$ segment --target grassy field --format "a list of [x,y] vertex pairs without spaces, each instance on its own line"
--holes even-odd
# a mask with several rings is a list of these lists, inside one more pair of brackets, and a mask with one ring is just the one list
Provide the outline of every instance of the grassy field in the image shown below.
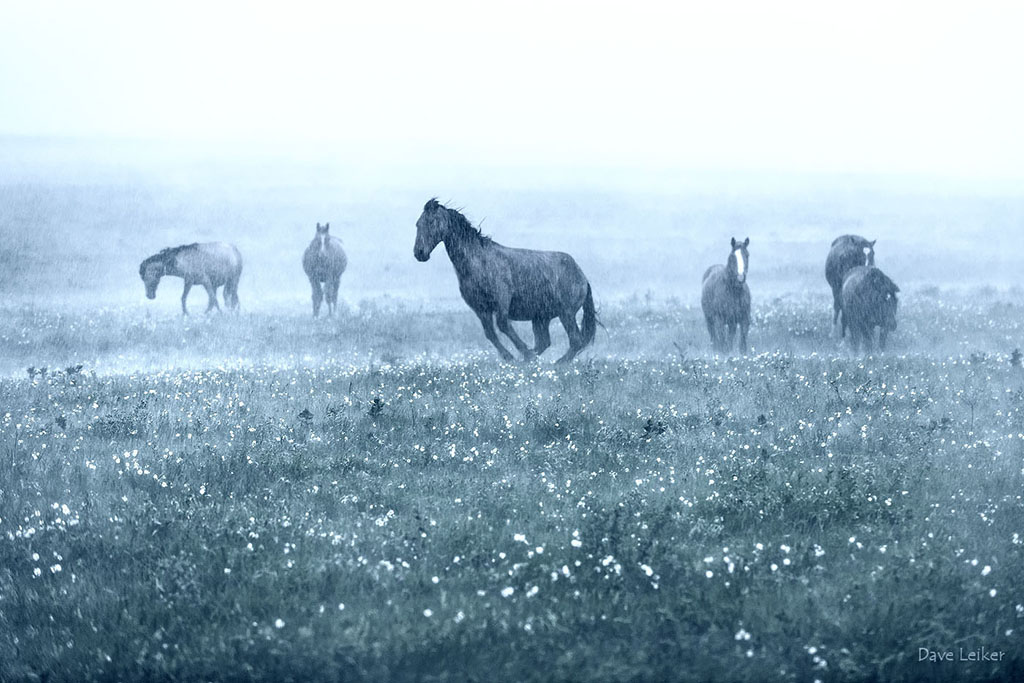
[[[0,184],[0,669],[0,680],[608,680],[1012,680],[1024,677],[1024,412],[1024,302],[1015,250],[1006,248],[1005,232],[1024,215],[1021,198],[934,196],[794,188],[758,193],[588,190],[461,189],[455,203],[503,244],[570,250],[592,281],[604,329],[574,365],[552,366],[567,341],[553,325],[554,348],[537,364],[500,364],[459,295],[443,252],[425,265],[412,260],[413,225],[426,198],[456,184],[442,174],[402,191],[341,182],[327,167],[287,179],[270,163],[246,167],[245,182],[232,182],[238,168],[163,169],[155,181],[118,168],[94,173],[58,164]],[[830,239],[844,231],[878,238],[877,261],[902,287],[898,330],[885,354],[857,357],[832,337],[823,263]],[[178,315],[179,281],[162,284],[156,302],[143,302],[137,263],[163,246],[204,239],[234,240],[245,255],[240,315],[200,315],[205,295],[194,293],[190,318]],[[697,299],[703,268],[724,259],[729,236],[750,236],[754,314],[749,353],[732,359],[711,354]],[[350,254],[338,318],[312,320],[299,258],[317,220],[329,220]],[[953,654],[955,661],[920,661],[922,650]],[[1000,660],[958,661],[983,649]]]
[[[1015,354],[1024,317],[1019,298],[988,290],[963,296],[923,290],[908,298],[891,352],[872,358],[852,357],[827,336],[828,297],[779,299],[759,304],[750,357],[728,359],[709,356],[698,311],[671,302],[642,300],[604,306],[598,345],[572,366],[499,364],[469,314],[363,303],[333,321],[311,321],[304,313],[141,319],[133,311],[107,310],[88,315],[14,307],[0,324],[8,377],[0,385],[0,678],[37,680],[216,679],[303,680],[1010,680],[1024,675],[1024,373]],[[1003,651],[999,662],[919,662],[919,649],[963,651]]]

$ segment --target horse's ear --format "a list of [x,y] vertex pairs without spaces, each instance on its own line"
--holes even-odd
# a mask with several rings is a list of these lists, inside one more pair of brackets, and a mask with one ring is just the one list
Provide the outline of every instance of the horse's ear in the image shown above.
[[749,237],[747,237],[744,242],[743,245],[745,247],[749,246],[750,241]]
[[869,246],[873,248],[877,241],[877,239],[869,242]]
[[327,223],[325,223],[324,228],[325,231],[328,231],[329,229],[329,222]]
[[734,250],[736,247],[737,243],[734,237],[732,237],[731,240],[731,246]]
[[318,221],[315,228],[319,231],[321,227],[319,223]]

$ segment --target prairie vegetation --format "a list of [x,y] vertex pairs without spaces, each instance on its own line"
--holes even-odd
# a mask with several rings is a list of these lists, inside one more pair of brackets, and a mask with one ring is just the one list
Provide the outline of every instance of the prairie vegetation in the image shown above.
[[[939,280],[964,254],[935,265],[916,250],[901,259],[882,235],[877,254],[902,287],[899,325],[884,355],[856,356],[831,337],[831,297],[820,268],[833,224],[821,221],[790,250],[743,228],[718,227],[751,238],[750,283],[754,299],[749,355],[732,358],[712,354],[697,302],[700,270],[719,259],[717,242],[673,274],[652,250],[646,270],[613,274],[614,260],[638,264],[643,256],[581,247],[579,257],[594,281],[603,328],[595,345],[568,367],[549,364],[566,347],[563,333],[541,363],[499,364],[472,314],[458,302],[449,270],[412,270],[412,212],[390,272],[364,231],[345,237],[350,260],[337,317],[313,321],[299,259],[315,215],[296,229],[293,260],[261,270],[287,255],[284,238],[268,235],[266,250],[250,234],[240,313],[180,318],[175,285],[145,308],[134,254],[205,236],[132,233],[131,207],[145,206],[146,221],[186,215],[166,194],[115,191],[104,222],[82,223],[97,193],[7,187],[19,248],[4,255],[0,398],[0,678],[15,680],[554,680],[1007,680],[1024,676],[1024,380],[1020,289]],[[1002,661],[920,663],[918,650],[976,650],[1003,651]],[[25,226],[37,220],[58,226],[53,207],[77,228],[48,243]],[[370,258],[404,295],[367,284]],[[112,242],[107,262],[94,248],[100,234]],[[888,238],[892,246],[913,242],[903,232]],[[655,227],[672,212],[651,210]],[[671,239],[698,241],[684,230]]]

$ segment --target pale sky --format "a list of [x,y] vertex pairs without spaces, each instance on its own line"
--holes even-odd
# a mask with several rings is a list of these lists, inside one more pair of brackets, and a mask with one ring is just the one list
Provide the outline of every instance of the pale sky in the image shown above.
[[493,164],[588,164],[882,173],[931,173],[953,177],[1024,178],[1024,5],[1018,3],[854,2],[435,2],[282,3],[4,2],[0,37],[0,134],[121,137],[172,140],[358,145],[381,158],[420,161],[438,155]]

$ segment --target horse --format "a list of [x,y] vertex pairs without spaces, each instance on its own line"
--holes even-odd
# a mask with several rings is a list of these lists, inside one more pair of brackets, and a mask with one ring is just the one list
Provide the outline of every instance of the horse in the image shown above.
[[[413,254],[419,262],[426,262],[439,242],[443,242],[458,278],[461,295],[480,320],[485,334],[504,360],[511,361],[515,358],[501,343],[495,331],[495,324],[527,361],[542,354],[550,345],[549,324],[558,317],[569,338],[569,349],[557,362],[569,362],[595,339],[597,321],[591,285],[574,259],[567,253],[505,247],[486,236],[458,211],[443,206],[433,197],[426,204],[416,224],[417,232]],[[532,350],[524,343],[509,321],[532,321],[535,345]],[[582,308],[582,329],[577,326],[576,314]]]
[[326,297],[328,308],[328,315],[333,315],[336,309],[337,297],[341,277],[347,267],[347,257],[339,239],[329,235],[329,222],[322,226],[317,222],[315,237],[305,250],[302,261],[304,270],[311,284],[312,294],[313,316],[318,316],[322,301]]
[[[874,246],[877,240],[869,241],[859,235],[842,235],[833,241],[825,264],[825,277],[832,290],[834,314],[833,319],[833,328],[835,328],[842,310],[842,291],[844,280],[851,269],[858,266],[874,266]],[[846,326],[844,325],[841,332],[844,336]]]
[[216,289],[222,286],[225,306],[231,309],[238,309],[239,301],[237,289],[243,263],[240,252],[234,245],[221,242],[195,243],[166,248],[142,261],[139,268],[139,273],[145,285],[147,299],[155,299],[158,284],[163,276],[174,276],[184,278],[184,290],[181,298],[182,314],[187,315],[186,299],[193,285],[201,285],[206,289],[209,299],[206,311],[216,308],[220,310],[216,294]]
[[897,328],[896,315],[898,304],[897,294],[900,290],[896,284],[879,269],[873,266],[856,266],[850,270],[843,284],[842,291],[843,309],[842,324],[844,337],[846,328],[850,327],[852,348],[857,352],[862,343],[866,351],[871,352],[875,327],[879,327],[879,348],[885,350],[888,334]]
[[739,350],[745,352],[747,348],[747,336],[750,323],[751,296],[746,280],[749,265],[748,246],[750,241],[748,237],[741,243],[732,237],[730,254],[725,265],[713,265],[706,270],[703,277],[701,303],[708,331],[715,350],[725,352],[731,349],[737,326],[739,327]]

